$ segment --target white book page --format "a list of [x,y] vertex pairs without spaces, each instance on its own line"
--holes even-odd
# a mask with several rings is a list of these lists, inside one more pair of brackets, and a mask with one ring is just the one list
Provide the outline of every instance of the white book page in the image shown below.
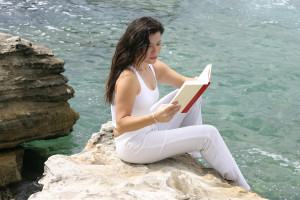
[[211,70],[212,64],[208,64],[210,65],[207,65],[198,78],[197,81],[204,84],[208,84],[208,83],[210,80]]
[[171,103],[178,101],[179,105],[181,105],[181,110],[178,112],[181,112],[191,100],[203,85],[208,84],[210,80],[210,77],[212,64],[208,64],[210,65],[207,65],[200,75],[197,80],[191,81],[186,81],[181,87],[175,96],[172,100]]
[[178,112],[182,112],[182,111],[191,100],[196,94],[200,89],[202,86],[202,84],[198,84],[196,85],[185,85],[182,90],[182,91],[177,93],[177,94],[172,101],[173,102],[178,101],[178,104],[182,106]]

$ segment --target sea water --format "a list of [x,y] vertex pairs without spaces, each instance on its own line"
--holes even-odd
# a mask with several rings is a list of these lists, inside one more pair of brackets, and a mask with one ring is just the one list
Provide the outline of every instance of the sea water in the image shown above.
[[[93,133],[99,131],[101,124],[111,120],[110,109],[102,97],[105,91],[105,84],[116,44],[130,22],[136,18],[143,16],[151,16],[161,21],[166,28],[162,38],[162,50],[159,59],[183,75],[193,77],[199,74],[207,64],[213,62],[211,84],[203,96],[203,120],[205,124],[212,124],[219,130],[246,179],[254,191],[270,199],[300,199],[300,92],[300,1],[296,0],[162,0],[130,0],[126,1],[112,0],[107,1],[99,0],[0,0],[0,32],[16,35],[52,49],[56,57],[66,62],[64,75],[69,79],[68,84],[75,89],[75,97],[69,100],[70,106],[80,114],[80,118],[75,125],[71,135],[57,139],[37,141],[26,143],[23,174],[24,180],[34,180],[42,174],[44,161],[52,154],[72,154],[80,152]],[[161,96],[171,91],[171,87],[159,84]]]

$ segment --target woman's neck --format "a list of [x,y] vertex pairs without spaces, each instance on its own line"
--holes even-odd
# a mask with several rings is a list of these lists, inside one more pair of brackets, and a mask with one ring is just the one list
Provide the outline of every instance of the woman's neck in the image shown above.
[[138,71],[144,71],[148,70],[149,66],[149,64],[147,63],[142,63],[138,66],[134,65],[132,66]]

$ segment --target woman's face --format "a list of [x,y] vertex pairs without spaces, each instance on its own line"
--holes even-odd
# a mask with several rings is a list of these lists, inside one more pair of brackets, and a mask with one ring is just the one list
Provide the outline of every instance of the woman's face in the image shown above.
[[159,32],[157,32],[153,34],[150,34],[149,38],[150,44],[148,50],[147,50],[145,59],[141,62],[144,63],[151,64],[155,64],[156,61],[160,53],[161,49],[161,33]]

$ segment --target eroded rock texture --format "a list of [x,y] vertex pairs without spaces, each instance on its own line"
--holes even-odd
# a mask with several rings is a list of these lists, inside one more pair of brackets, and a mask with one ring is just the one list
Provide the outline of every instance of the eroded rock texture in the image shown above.
[[229,183],[220,177],[215,170],[211,169],[205,168],[197,161],[186,154],[173,157],[155,163],[144,165],[131,164],[122,161],[117,157],[114,142],[111,123],[107,123],[102,126],[100,132],[94,134],[88,142],[84,150],[78,154],[70,156],[58,155],[51,156],[45,163],[44,177],[38,182],[43,185],[43,190],[32,195],[29,199],[34,200],[71,199],[84,200],[88,199],[93,200],[113,200],[117,199],[130,200],[140,199],[147,200],[169,200],[178,199],[182,200],[217,199],[264,199],[255,193],[249,192],[233,183]]
[[0,33],[0,164],[0,186],[21,180],[20,171],[22,164],[22,157],[15,155],[20,155],[19,150],[13,151],[19,144],[33,140],[53,138],[69,135],[73,126],[79,117],[78,113],[71,109],[67,100],[74,96],[74,90],[66,84],[68,79],[61,74],[64,70],[64,61],[57,59],[53,56],[52,50],[35,44],[27,40],[12,36],[8,34]]
[[21,175],[22,161],[23,153],[24,153],[23,149],[19,148],[15,149],[2,151],[0,153],[0,187],[3,187],[9,184],[9,183],[21,181]]
[[64,61],[54,58],[51,50],[47,48],[40,46],[23,39],[6,34],[0,33],[0,149],[15,147],[21,143],[38,139],[53,138],[68,135],[79,116],[75,111],[71,109],[67,101],[74,96],[74,90],[66,84],[68,80],[61,74],[64,70]]

